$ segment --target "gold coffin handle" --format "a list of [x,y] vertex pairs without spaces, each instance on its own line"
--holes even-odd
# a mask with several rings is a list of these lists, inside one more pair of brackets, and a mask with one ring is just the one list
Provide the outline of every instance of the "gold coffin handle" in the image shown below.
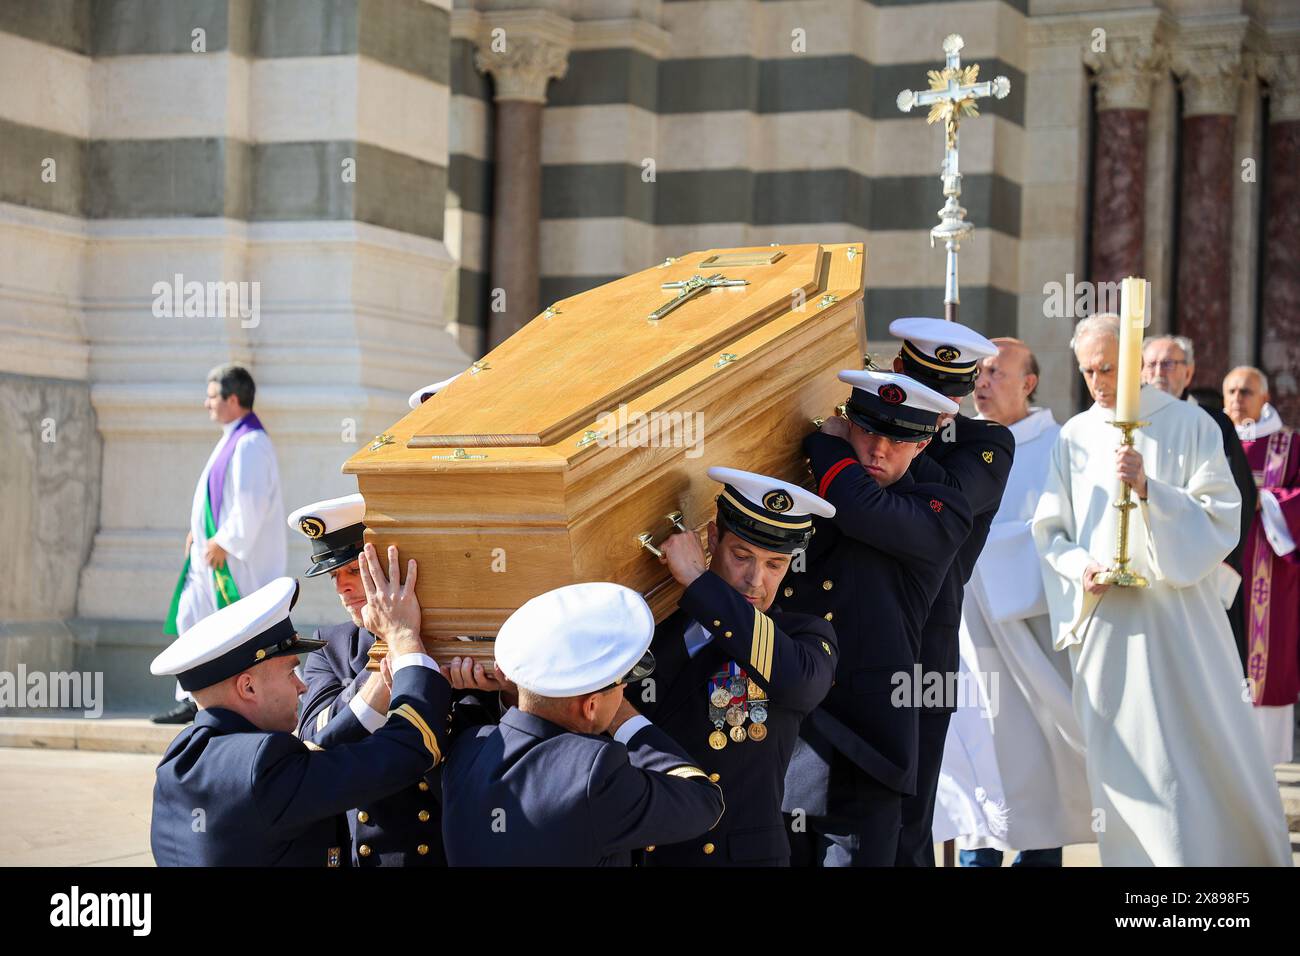
[[682,511],[674,511],[664,516],[675,532],[685,534],[691,532],[684,524],[684,517]]
[[663,552],[653,544],[653,535],[649,532],[644,532],[636,536],[636,541],[639,546],[647,550],[656,557],[663,558]]

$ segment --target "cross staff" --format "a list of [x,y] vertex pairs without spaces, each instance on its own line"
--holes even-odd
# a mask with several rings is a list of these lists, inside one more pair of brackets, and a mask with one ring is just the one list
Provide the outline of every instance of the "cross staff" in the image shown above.
[[649,314],[648,320],[657,321],[686,302],[714,287],[720,287],[748,285],[748,281],[741,279],[727,279],[721,273],[705,278],[697,274],[686,280],[661,283],[661,289],[679,289],[677,297]]
[[947,253],[945,291],[945,319],[956,322],[959,306],[958,277],[958,253],[961,240],[973,230],[973,225],[965,220],[966,210],[957,203],[961,193],[961,178],[958,162],[958,135],[961,119],[978,115],[977,99],[990,95],[1002,100],[1010,91],[1010,82],[1004,75],[991,81],[977,82],[979,65],[961,66],[960,55],[965,42],[958,34],[951,34],[942,42],[947,64],[942,71],[928,71],[930,89],[922,91],[903,90],[898,96],[897,105],[902,112],[910,112],[913,106],[931,106],[927,121],[930,125],[942,119],[945,126],[945,156],[941,172],[945,204],[938,212],[940,224],[931,230],[931,246],[937,238],[944,241]]

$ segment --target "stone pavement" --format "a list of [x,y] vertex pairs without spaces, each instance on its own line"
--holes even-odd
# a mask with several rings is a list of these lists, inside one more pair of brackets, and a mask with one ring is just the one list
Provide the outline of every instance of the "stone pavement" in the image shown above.
[[67,749],[0,748],[0,820],[0,866],[151,866],[153,862],[149,849],[149,827],[154,770],[159,757],[151,754],[129,754]]

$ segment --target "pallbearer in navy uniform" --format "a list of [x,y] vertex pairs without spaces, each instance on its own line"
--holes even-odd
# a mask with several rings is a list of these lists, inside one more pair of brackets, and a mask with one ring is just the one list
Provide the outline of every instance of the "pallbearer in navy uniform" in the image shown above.
[[[957,412],[950,422],[941,421],[939,435],[927,448],[925,458],[944,469],[943,481],[963,494],[972,516],[972,529],[954,559],[922,632],[920,663],[924,674],[940,673],[943,687],[955,686],[947,676],[959,672],[958,635],[964,589],[982,549],[1006,487],[1016,446],[1010,430],[995,421],[971,418]],[[997,346],[978,332],[956,323],[933,318],[900,318],[890,324],[890,333],[903,341],[893,367],[956,401],[974,391],[980,360],[997,354]],[[916,791],[903,802],[904,825],[897,860],[899,866],[934,866],[931,830],[944,745],[951,715],[958,701],[945,699],[936,706],[924,704],[919,717],[919,756]]]
[[935,465],[914,475],[907,470],[935,434],[941,414],[956,412],[956,403],[903,375],[866,371],[842,371],[838,378],[853,387],[844,417],[832,417],[803,441],[820,495],[836,507],[834,518],[816,519],[805,570],[787,573],[780,598],[785,609],[815,614],[833,623],[840,643],[835,683],[823,704],[805,719],[787,777],[784,809],[791,817],[793,862],[799,866],[894,865],[902,823],[902,796],[914,792],[917,755],[917,710],[910,705],[914,665],[920,652],[921,630],[952,559],[970,529],[970,515],[962,494],[941,483],[942,471]]
[[781,809],[785,775],[803,717],[821,702],[831,685],[837,657],[835,633],[830,623],[818,617],[784,612],[773,602],[792,559],[805,550],[811,538],[813,517],[831,518],[835,507],[807,490],[778,479],[717,466],[707,474],[724,485],[717,500],[717,520],[708,524],[709,561],[695,532],[671,534],[660,546],[675,580],[685,588],[677,611],[657,627],[651,649],[656,660],[656,674],[628,690],[637,707],[671,735],[723,789],[728,809],[718,827],[693,841],[646,847],[644,864],[669,866],[788,865],[790,850]]
[[642,681],[655,667],[649,648],[654,628],[653,614],[639,594],[617,584],[600,582],[564,586],[529,600],[503,623],[495,644],[497,671],[517,685],[518,705],[507,709],[499,723],[465,731],[457,738],[444,771],[444,841],[451,866],[628,865],[633,849],[694,838],[715,827],[724,811],[722,792],[676,742],[624,700],[624,685]]
[[[359,493],[311,504],[294,512],[288,519],[290,527],[309,537],[312,545],[311,564],[304,576],[311,578],[328,574],[351,622],[318,629],[312,637],[325,645],[307,656],[302,675],[306,686],[297,733],[301,739],[325,748],[362,740],[385,724],[390,694],[379,672],[365,670],[375,637],[363,626],[362,615],[366,602],[357,560],[364,546],[364,499]],[[354,866],[445,865],[440,826],[440,784],[437,769],[412,778],[402,790],[375,802],[347,811]]]
[[154,675],[176,675],[183,689],[192,693],[200,709],[193,723],[174,738],[158,766],[151,825],[151,847],[159,866],[347,866],[350,862],[345,812],[397,792],[439,762],[446,740],[445,727],[451,691],[419,638],[420,610],[415,595],[415,562],[409,562],[405,585],[400,582],[397,548],[390,548],[387,577],[370,547],[362,558],[362,578],[368,601],[367,619],[389,645],[383,673],[391,683],[386,723],[363,740],[323,750],[294,736],[298,697],[305,688],[294,672],[298,654],[318,648],[320,642],[300,640],[288,615],[299,593],[296,580],[281,578],[206,618],[179,637],[151,665]]

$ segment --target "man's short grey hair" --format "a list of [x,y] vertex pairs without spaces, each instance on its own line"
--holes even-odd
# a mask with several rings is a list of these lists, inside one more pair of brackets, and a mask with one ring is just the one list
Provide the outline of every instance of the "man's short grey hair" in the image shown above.
[[1185,336],[1177,335],[1159,335],[1145,340],[1143,344],[1143,353],[1145,357],[1148,347],[1160,342],[1171,342],[1184,352],[1185,360],[1188,365],[1194,365],[1194,345],[1191,339]]
[[1120,334],[1120,324],[1118,315],[1114,313],[1099,313],[1081,320],[1076,324],[1073,335],[1070,341],[1070,349],[1075,349],[1081,340],[1092,335],[1107,335],[1118,341]]
[[1238,366],[1229,371],[1229,375],[1238,371],[1247,371],[1253,373],[1258,380],[1261,393],[1270,394],[1269,383],[1268,377],[1263,370],[1254,366],[1244,365]]

